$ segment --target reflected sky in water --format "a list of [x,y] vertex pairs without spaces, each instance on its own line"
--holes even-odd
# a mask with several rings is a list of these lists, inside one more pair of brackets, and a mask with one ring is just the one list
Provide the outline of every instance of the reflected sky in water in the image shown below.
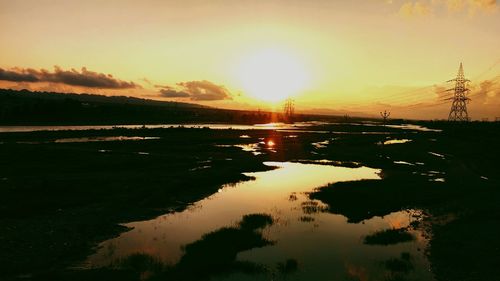
[[[86,266],[97,267],[105,266],[119,259],[137,253],[145,253],[159,258],[166,263],[175,264],[183,254],[182,246],[200,239],[202,235],[224,227],[235,225],[244,215],[254,213],[266,213],[273,217],[275,223],[263,230],[264,237],[277,243],[273,245],[242,252],[238,255],[238,260],[255,262],[261,264],[274,265],[287,259],[295,259],[299,265],[299,270],[286,280],[384,280],[390,274],[382,263],[390,258],[397,258],[404,252],[410,253],[414,269],[407,276],[420,280],[432,280],[423,251],[427,243],[420,232],[411,231],[417,237],[416,241],[387,246],[376,246],[363,244],[364,237],[377,231],[385,229],[406,227],[414,219],[412,210],[393,213],[382,218],[376,217],[358,224],[348,224],[346,218],[340,215],[323,212],[327,206],[316,200],[310,200],[307,193],[329,183],[367,179],[380,179],[379,174],[380,170],[365,167],[351,168],[312,164],[266,162],[266,165],[279,167],[274,170],[247,174],[256,180],[225,186],[217,193],[192,205],[186,210],[161,216],[151,220],[125,224],[133,229],[101,244],[99,250],[86,261]],[[245,276],[240,273],[216,278],[216,280],[269,280],[269,276]]]
[[[88,130],[109,130],[121,128],[130,129],[142,129],[146,128],[150,129],[182,127],[187,128],[199,128],[222,129],[252,130],[256,129],[261,130],[276,130],[286,132],[308,132],[327,133],[330,131],[324,131],[313,128],[314,126],[331,125],[345,125],[368,126],[383,126],[380,124],[356,123],[316,122],[318,121],[309,121],[305,122],[296,122],[292,124],[278,123],[272,123],[248,125],[238,124],[216,124],[208,123],[186,124],[157,124],[135,125],[86,125],[38,126],[0,126],[0,133],[7,132],[23,132],[46,131],[56,131],[71,130],[75,131]],[[404,124],[402,125],[387,125],[387,127],[405,130],[440,132],[442,130],[430,129],[424,126],[409,124]],[[375,132],[370,131],[366,132],[348,132],[342,131],[336,133],[363,134],[391,134],[385,131]],[[312,130],[308,129],[312,126]]]

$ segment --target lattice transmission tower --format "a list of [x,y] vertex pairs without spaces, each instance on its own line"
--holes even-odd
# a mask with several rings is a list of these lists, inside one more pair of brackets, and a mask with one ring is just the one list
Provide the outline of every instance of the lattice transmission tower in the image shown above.
[[285,103],[283,109],[284,118],[288,121],[292,121],[294,113],[294,100],[290,98],[285,101]]
[[463,66],[461,62],[460,65],[459,70],[456,78],[446,82],[455,82],[455,87],[445,91],[454,91],[454,96],[445,100],[452,100],[452,104],[448,119],[450,121],[470,121],[467,110],[467,103],[471,100],[467,96],[470,90],[467,87],[467,83],[471,81],[467,79],[464,76]]
[[387,122],[388,118],[389,118],[391,113],[386,111],[385,109],[384,112],[380,112],[381,117],[383,118],[383,121],[384,127]]

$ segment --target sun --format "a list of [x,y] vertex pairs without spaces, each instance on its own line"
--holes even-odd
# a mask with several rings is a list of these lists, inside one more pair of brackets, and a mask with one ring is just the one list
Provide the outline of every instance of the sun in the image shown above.
[[304,66],[297,55],[295,57],[293,53],[278,49],[262,49],[246,56],[242,59],[236,71],[237,78],[239,79],[244,92],[255,99],[268,102],[279,102],[284,100],[299,93],[306,88],[309,81],[309,76]]

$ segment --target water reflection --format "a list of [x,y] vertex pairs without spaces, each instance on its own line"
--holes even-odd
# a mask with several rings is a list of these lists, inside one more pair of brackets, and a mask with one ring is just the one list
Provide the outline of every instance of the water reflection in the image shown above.
[[[88,258],[87,265],[91,267],[107,266],[135,254],[143,254],[154,257],[164,263],[177,268],[189,253],[190,245],[206,242],[207,236],[217,235],[221,229],[232,229],[237,232],[243,218],[249,214],[268,214],[272,220],[273,224],[267,224],[257,233],[262,235],[262,241],[274,241],[260,246],[249,247],[233,252],[235,264],[244,265],[258,265],[268,269],[249,276],[245,272],[230,270],[223,276],[218,275],[210,280],[274,280],[279,272],[288,272],[287,280],[344,280],[351,277],[356,272],[371,276],[368,280],[384,279],[390,272],[385,265],[385,261],[398,258],[405,252],[411,257],[412,270],[403,273],[412,278],[428,280],[432,279],[428,270],[428,263],[420,250],[425,246],[426,240],[416,231],[411,232],[413,240],[387,246],[368,245],[363,243],[363,238],[380,230],[408,227],[414,219],[410,211],[395,212],[383,217],[375,217],[357,224],[348,223],[344,216],[325,212],[328,206],[320,201],[310,199],[308,194],[316,189],[329,183],[367,179],[378,180],[380,170],[364,167],[352,168],[312,164],[267,162],[266,165],[279,167],[279,169],[255,173],[249,173],[255,180],[224,187],[220,192],[195,203],[185,211],[163,215],[153,220],[136,222],[125,224],[133,229],[116,238],[103,242],[97,252]],[[217,250],[234,247],[235,240],[221,239],[201,258],[209,260]]]
[[409,142],[411,142],[411,140],[409,139],[390,139],[392,140],[387,140],[381,143],[381,144],[386,145],[397,144],[401,144]]
[[233,146],[241,148],[243,151],[252,152],[252,154],[257,155],[263,154],[260,152],[259,143],[250,143],[252,144],[247,144],[235,145]]
[[73,138],[69,138],[57,139],[53,142],[58,143],[69,143],[90,142],[95,142],[116,141],[135,141],[152,140],[156,140],[161,138],[159,137],[149,137],[129,136],[109,136],[105,137],[89,137]]
[[260,138],[261,141],[257,143],[242,144],[232,145],[218,144],[214,146],[219,147],[237,147],[242,149],[243,151],[250,152],[255,156],[263,154],[263,151],[276,152],[276,143],[273,139],[268,139],[267,142],[264,138]]
[[399,125],[386,125],[386,127],[402,129],[408,130],[412,130],[428,132],[442,132],[442,130],[438,129],[434,129],[428,128],[424,126],[412,124],[403,124]]
[[98,136],[96,137],[88,137],[70,138],[66,138],[56,139],[52,141],[43,141],[45,142],[37,141],[19,141],[15,143],[22,144],[38,144],[54,142],[55,143],[77,143],[96,142],[100,142],[123,141],[136,141],[153,140],[157,140],[161,137],[153,137],[131,136]]
[[329,140],[326,140],[324,141],[312,143],[313,147],[317,149],[325,148],[330,144]]
[[[324,131],[313,128],[332,125],[369,126],[382,126],[379,124],[370,124],[365,122],[357,123],[346,123],[326,122],[308,121],[306,122],[297,122],[293,124],[278,123],[256,124],[252,125],[232,124],[216,124],[208,123],[186,124],[158,124],[136,125],[74,125],[52,126],[0,126],[0,132],[23,132],[46,131],[52,131],[71,130],[75,131],[88,130],[102,130],[125,129],[147,129],[170,128],[199,128],[222,129],[251,130],[255,129],[264,130],[276,130],[286,132],[320,132],[327,133],[332,131]],[[420,125],[406,124],[401,125],[388,125],[386,126],[397,129],[418,131],[435,132],[440,132],[443,130],[431,129]],[[341,131],[335,133],[369,134],[392,134],[389,132],[345,132]],[[314,130],[307,130],[311,127]]]

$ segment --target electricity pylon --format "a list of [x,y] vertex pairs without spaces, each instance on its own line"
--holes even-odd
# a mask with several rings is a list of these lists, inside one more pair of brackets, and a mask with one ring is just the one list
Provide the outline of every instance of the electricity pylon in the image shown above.
[[289,121],[291,122],[293,118],[294,112],[294,100],[290,98],[285,101],[285,102],[283,110],[285,120]]
[[446,100],[452,100],[452,104],[448,119],[450,121],[469,121],[469,118],[466,105],[469,101],[471,99],[467,97],[468,92],[470,91],[467,87],[466,83],[471,81],[465,78],[464,79],[464,75],[463,66],[461,62],[460,65],[459,70],[456,78],[446,82],[455,82],[455,87],[445,91],[454,91],[454,96]]
[[390,115],[390,112],[387,112],[385,109],[384,112],[380,112],[381,117],[383,118],[383,121],[384,127]]

